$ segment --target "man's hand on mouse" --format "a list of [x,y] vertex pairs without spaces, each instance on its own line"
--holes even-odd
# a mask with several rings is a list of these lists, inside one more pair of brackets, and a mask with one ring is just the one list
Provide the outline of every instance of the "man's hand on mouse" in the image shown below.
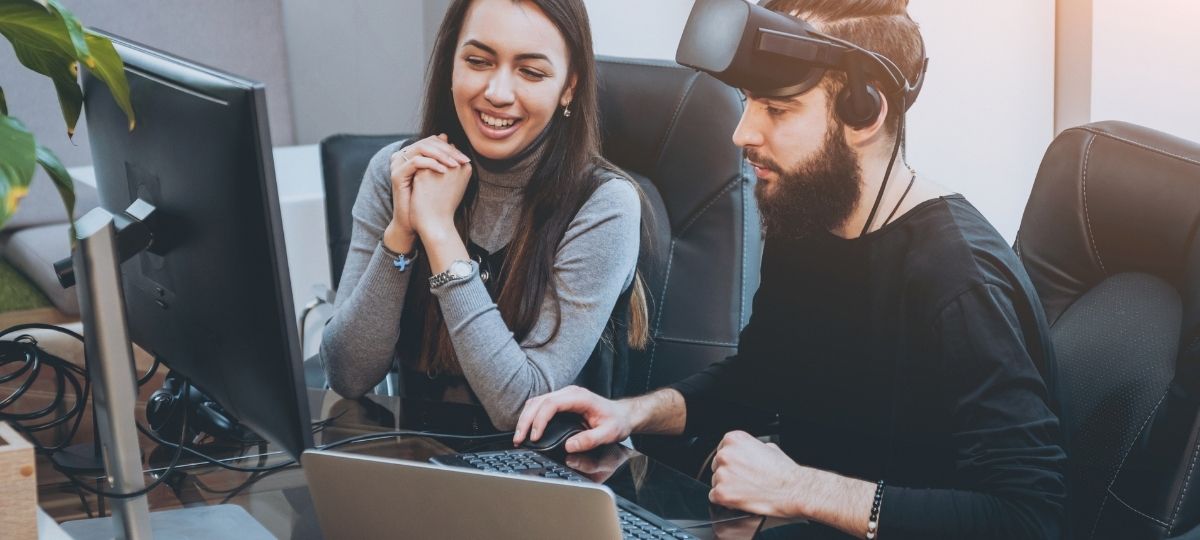
[[632,430],[629,411],[623,402],[608,400],[577,386],[570,386],[560,390],[529,399],[526,403],[516,425],[513,441],[518,446],[527,439],[537,442],[543,434],[547,425],[557,412],[572,412],[582,415],[588,429],[569,438],[565,444],[565,451],[572,453],[583,452],[605,444],[618,442],[628,437]]

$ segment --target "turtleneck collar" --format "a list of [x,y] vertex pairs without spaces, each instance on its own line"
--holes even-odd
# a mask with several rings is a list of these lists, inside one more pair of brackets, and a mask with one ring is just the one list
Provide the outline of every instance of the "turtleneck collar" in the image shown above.
[[541,159],[545,152],[550,126],[549,124],[532,143],[512,157],[499,160],[490,159],[475,153],[473,157],[479,178],[482,183],[505,188],[521,188],[527,185]]

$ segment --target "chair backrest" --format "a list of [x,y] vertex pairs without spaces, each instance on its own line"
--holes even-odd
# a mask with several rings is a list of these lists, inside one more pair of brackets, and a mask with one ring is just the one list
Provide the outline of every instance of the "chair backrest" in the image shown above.
[[1058,364],[1048,378],[1060,404],[1068,455],[1069,523],[1072,538],[1159,539],[1178,534],[1200,522],[1200,470],[1195,467],[1200,450],[1198,418],[1200,343],[1200,146],[1159,132],[1120,122],[1103,122],[1067,130],[1051,144],[1042,163],[1021,224],[1016,247],[1046,309]]
[[411,137],[411,135],[360,135],[338,134],[326,138],[319,143],[325,193],[325,205],[331,278],[331,288],[336,289],[340,279],[350,244],[353,224],[352,209],[369,162],[379,150],[393,142]]
[[750,316],[751,300],[758,285],[762,230],[753,191],[753,179],[731,138],[744,106],[737,92],[711,77],[669,62],[602,57],[598,62],[603,155],[640,182],[645,190],[653,218],[651,242],[644,246],[641,268],[651,299],[652,344],[645,352],[632,351],[629,393],[635,394],[673,383],[736,351],[739,333]]

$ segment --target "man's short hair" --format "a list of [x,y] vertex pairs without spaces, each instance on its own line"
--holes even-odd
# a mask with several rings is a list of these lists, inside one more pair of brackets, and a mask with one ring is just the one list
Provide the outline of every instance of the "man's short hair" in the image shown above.
[[[924,44],[918,26],[907,13],[908,0],[768,0],[762,5],[768,9],[804,19],[822,32],[885,56],[895,63],[910,82],[915,82],[920,74],[924,59]],[[834,100],[846,83],[846,73],[830,70],[821,83],[830,99],[831,116]],[[885,120],[885,131],[894,137],[897,133],[899,118],[904,110],[896,95],[890,95],[888,116]],[[892,85],[883,83],[872,75],[867,79],[885,94]]]

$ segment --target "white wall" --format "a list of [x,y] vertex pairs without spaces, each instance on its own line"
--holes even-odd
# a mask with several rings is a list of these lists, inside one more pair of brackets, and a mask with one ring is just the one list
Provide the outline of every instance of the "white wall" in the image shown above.
[[[1053,134],[1054,44],[1054,0],[1011,0],[1003,2],[964,2],[960,0],[911,0],[910,11],[926,38],[931,65],[924,89],[909,118],[909,159],[919,172],[968,197],[1011,243],[1014,238],[1039,162]],[[692,4],[691,0],[586,0],[592,21],[597,54],[672,59]],[[1021,38],[1014,39],[1013,29],[1019,29]]]
[[[910,13],[920,25],[927,43],[930,65],[924,89],[909,117],[910,162],[919,172],[966,196],[1011,243],[1014,238],[1041,159],[1053,136],[1054,56],[1054,0],[1011,0],[1003,2],[963,2],[959,0],[911,0]],[[1014,29],[1019,29],[1019,39],[1014,39]]]
[[694,0],[585,0],[593,33],[593,42],[596,55],[602,55],[673,60],[678,43]]
[[1093,19],[1091,120],[1124,120],[1171,133],[1191,140],[1200,141],[1200,50],[1195,28],[1200,22],[1200,2],[1193,0],[1092,0]]

